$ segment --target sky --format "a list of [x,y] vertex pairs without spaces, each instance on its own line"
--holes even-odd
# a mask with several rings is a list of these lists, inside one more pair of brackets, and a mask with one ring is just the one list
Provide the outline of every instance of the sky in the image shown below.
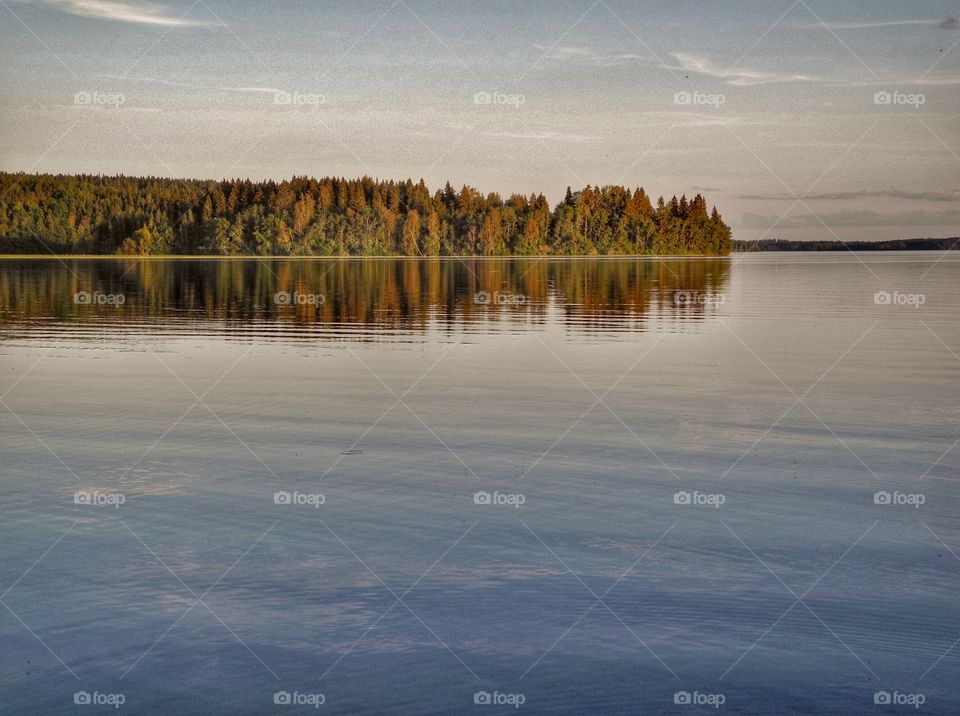
[[723,2],[482,2],[391,0],[365,2],[173,0],[0,0],[0,170],[278,180],[297,175],[425,179],[430,188],[467,184],[499,194],[542,192],[554,204],[569,186],[620,184],[645,187],[652,196],[702,193],[720,211],[738,239],[831,239],[844,241],[960,235],[960,0],[949,2]]

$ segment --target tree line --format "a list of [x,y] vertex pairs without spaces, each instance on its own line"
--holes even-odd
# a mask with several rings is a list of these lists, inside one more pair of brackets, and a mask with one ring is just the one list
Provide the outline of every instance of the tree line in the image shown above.
[[608,186],[570,190],[552,210],[543,194],[514,194],[505,200],[495,193],[483,194],[468,185],[456,190],[449,184],[431,194],[424,181],[297,177],[280,182],[236,179],[220,181],[116,176],[0,173],[0,252],[152,255],[432,256],[726,255],[732,248],[731,230],[701,195],[652,201],[643,188]]
[[950,237],[946,238],[918,238],[872,241],[855,241],[847,242],[832,240],[815,240],[805,241],[774,239],[769,239],[750,241],[733,241],[733,250],[739,252],[794,251],[888,251],[933,250],[945,251],[960,248],[960,237]]

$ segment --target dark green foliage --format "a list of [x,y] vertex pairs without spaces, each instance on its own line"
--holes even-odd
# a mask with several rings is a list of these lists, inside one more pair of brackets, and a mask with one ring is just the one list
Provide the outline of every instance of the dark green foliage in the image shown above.
[[734,241],[733,250],[740,252],[783,251],[866,251],[870,250],[881,251],[933,250],[943,251],[960,248],[960,237],[948,238],[919,238],[888,240],[872,242],[864,241],[843,242],[839,241],[793,241],[777,239],[766,239],[758,241]]
[[42,175],[0,173],[0,252],[133,254],[244,255],[464,255],[487,256],[520,255],[725,255],[732,249],[731,231],[714,208],[710,213],[702,196],[660,199],[655,208],[642,188],[634,190],[619,186],[567,190],[564,200],[551,211],[543,194],[513,195],[504,201],[497,193],[485,195],[466,185],[458,191],[449,185],[432,195],[423,182],[297,177],[284,182],[239,180],[211,181],[125,177]]

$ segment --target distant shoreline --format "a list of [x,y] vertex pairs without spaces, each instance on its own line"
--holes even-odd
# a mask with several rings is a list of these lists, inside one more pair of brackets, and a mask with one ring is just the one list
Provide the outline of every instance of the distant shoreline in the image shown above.
[[794,251],[817,251],[821,252],[840,251],[913,251],[924,250],[943,251],[960,249],[960,237],[947,237],[943,238],[921,238],[888,240],[873,242],[856,241],[852,242],[832,241],[789,241],[776,239],[757,241],[734,240],[733,245],[733,253],[748,253]]

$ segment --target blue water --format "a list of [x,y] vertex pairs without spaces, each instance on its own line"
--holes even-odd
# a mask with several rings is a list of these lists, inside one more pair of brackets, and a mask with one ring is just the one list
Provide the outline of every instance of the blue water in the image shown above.
[[[915,713],[960,713],[960,483],[960,256],[885,254],[737,255],[728,260],[514,262],[1,260],[0,273],[0,708],[6,713],[558,713],[783,713]],[[321,307],[276,305],[276,291],[323,294]],[[78,291],[124,294],[121,306],[75,304]],[[491,305],[473,301],[479,290],[523,296],[521,303]],[[876,303],[876,292],[924,297],[907,303]],[[476,492],[491,493],[491,504],[475,504]]]

